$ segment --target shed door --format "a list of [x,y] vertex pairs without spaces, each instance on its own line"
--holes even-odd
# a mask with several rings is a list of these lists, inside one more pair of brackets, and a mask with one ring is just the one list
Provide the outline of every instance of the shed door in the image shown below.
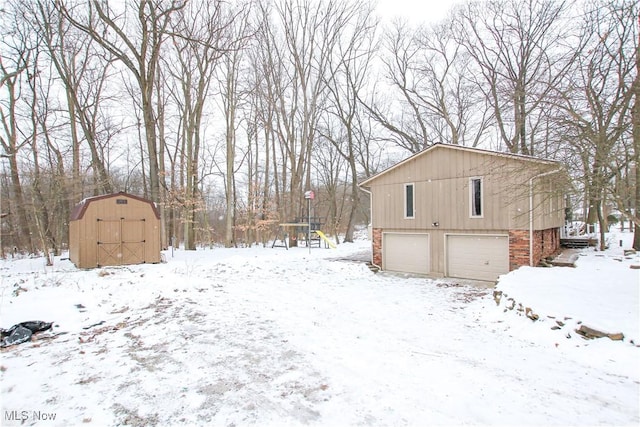
[[97,266],[110,266],[122,264],[121,259],[121,228],[120,226],[121,220],[110,220],[98,219],[97,222],[98,237],[97,242]]
[[495,281],[499,275],[509,272],[509,248],[508,237],[504,236],[470,235],[447,235],[447,276],[453,277],[489,281]]
[[122,220],[122,264],[139,264],[145,262],[145,255],[144,251],[145,247],[145,219],[140,220]]
[[430,255],[429,234],[391,233],[383,233],[383,270],[414,273],[427,274],[430,272]]
[[145,243],[144,232],[145,234],[145,224],[144,219],[140,220],[134,220],[120,219],[116,220],[98,219],[97,222],[98,233],[97,250],[97,266],[109,266],[144,263],[145,259],[144,249]]

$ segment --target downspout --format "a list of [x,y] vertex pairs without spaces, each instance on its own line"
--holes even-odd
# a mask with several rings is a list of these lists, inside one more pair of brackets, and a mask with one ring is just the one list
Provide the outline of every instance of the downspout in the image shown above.
[[533,200],[534,196],[533,191],[533,183],[534,179],[542,178],[542,177],[557,173],[562,171],[564,169],[560,168],[558,169],[542,173],[534,176],[530,178],[529,183],[529,266],[533,267],[533,236],[534,232],[533,227],[534,218],[533,209]]
[[363,187],[359,186],[360,189],[365,192],[369,195],[370,202],[371,226],[372,249],[371,260],[371,265],[379,269],[380,270],[382,270],[381,266],[378,265],[374,263],[373,242],[373,226],[372,228],[373,222],[373,199],[371,191],[368,190]]

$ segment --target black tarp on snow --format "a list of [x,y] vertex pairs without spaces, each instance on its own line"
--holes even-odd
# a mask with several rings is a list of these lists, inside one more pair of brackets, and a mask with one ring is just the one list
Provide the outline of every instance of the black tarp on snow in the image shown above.
[[8,329],[7,330],[0,328],[2,339],[0,343],[0,347],[4,348],[9,346],[23,343],[29,341],[34,333],[45,331],[51,329],[52,325],[52,322],[35,321],[27,321],[15,325]]

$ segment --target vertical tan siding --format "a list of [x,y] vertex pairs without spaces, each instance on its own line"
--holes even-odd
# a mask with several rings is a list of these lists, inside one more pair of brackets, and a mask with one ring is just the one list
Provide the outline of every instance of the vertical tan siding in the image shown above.
[[[564,220],[564,205],[556,175],[538,176],[558,168],[555,164],[470,150],[458,149],[442,146],[434,146],[422,155],[417,155],[370,181],[368,186],[372,194],[372,227],[378,234],[398,232],[411,233],[429,233],[431,275],[442,275],[446,274],[446,234],[502,236],[509,238],[516,232],[528,237],[532,212],[534,230],[545,230],[560,227]],[[471,218],[469,179],[473,177],[483,178],[483,214],[481,218]],[[404,218],[404,186],[408,183],[413,183],[415,196],[415,217],[410,219]],[[530,210],[530,197],[533,182],[533,211]],[[385,250],[378,248],[374,255],[379,257]],[[382,243],[380,238],[374,245]]]
[[[474,230],[503,230],[529,228],[529,178],[549,169],[549,165],[540,165],[522,160],[494,156],[487,154],[441,148],[434,150],[423,156],[419,156],[401,167],[391,171],[372,182],[371,186],[374,202],[372,215],[375,227],[408,230],[422,230],[432,228],[432,223],[439,222],[439,229]],[[547,179],[534,180],[537,195],[534,202],[534,228],[541,229],[562,226],[563,214],[562,202],[555,202],[556,209],[551,210],[549,183],[553,180]],[[470,218],[470,202],[469,179],[473,177],[481,177],[483,181],[483,218]],[[406,183],[415,183],[415,219],[404,219],[404,187]],[[542,193],[537,190],[546,185],[548,189]]]
[[[70,259],[78,268],[92,268],[98,266],[98,242],[101,238],[106,242],[130,241],[144,235],[144,247],[137,252],[144,254],[142,261],[148,263],[157,263],[161,261],[160,228],[160,222],[149,202],[136,199],[123,193],[94,200],[89,200],[81,218],[70,221]],[[130,221],[139,223],[145,232],[138,228],[132,233]],[[125,199],[127,204],[117,204],[118,199]],[[104,265],[118,265],[122,262],[114,261]],[[121,227],[127,235],[123,236],[119,235]],[[103,234],[108,232],[109,236],[99,236],[100,230]],[[124,263],[131,262],[124,256]],[[99,228],[99,220],[103,222],[103,226]],[[111,222],[105,225],[104,221]],[[122,220],[123,225],[119,225]]]

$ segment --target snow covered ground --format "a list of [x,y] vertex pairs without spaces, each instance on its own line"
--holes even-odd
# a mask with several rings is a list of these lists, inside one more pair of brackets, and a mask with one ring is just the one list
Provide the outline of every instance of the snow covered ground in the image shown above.
[[[26,320],[54,321],[54,331],[38,334],[32,342],[1,350],[1,425],[464,425],[638,425],[640,421],[640,347],[639,305],[640,272],[629,267],[640,262],[637,255],[624,257],[617,243],[607,252],[586,251],[575,268],[522,268],[503,277],[496,288],[504,293],[499,305],[494,301],[493,290],[456,281],[371,273],[364,263],[345,260],[370,248],[366,240],[332,250],[295,248],[218,249],[167,253],[167,264],[79,270],[67,261],[57,260],[53,267],[45,267],[42,258],[0,262],[0,316],[3,329]],[[625,334],[624,341],[586,340],[575,333],[580,324]],[[520,303],[540,317],[534,322],[518,310]],[[517,303],[513,310],[507,309],[508,297]],[[631,235],[621,235],[628,249]]]

